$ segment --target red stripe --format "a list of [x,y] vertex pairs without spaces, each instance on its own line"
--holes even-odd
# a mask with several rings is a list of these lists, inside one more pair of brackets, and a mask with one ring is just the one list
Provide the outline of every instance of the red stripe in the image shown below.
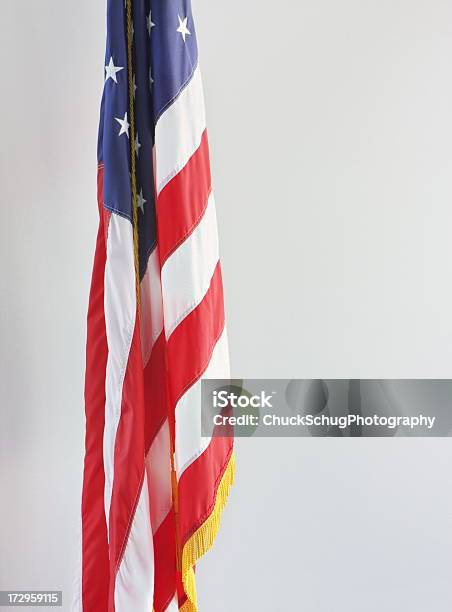
[[155,612],[164,612],[173,598],[176,590],[176,559],[175,552],[176,548],[175,537],[175,521],[174,512],[170,511],[154,536],[155,575],[154,598],[154,608]]
[[[168,415],[168,402],[166,374],[166,341],[163,331],[153,346],[150,358],[144,370],[145,420],[145,436],[146,454]],[[176,580],[176,551],[174,514],[172,509],[154,535],[154,554],[155,564],[154,587],[154,606],[155,612],[163,612],[174,596]],[[159,491],[149,490],[151,501],[153,495],[159,495]],[[168,480],[172,475],[168,473]]]
[[110,544],[110,568],[111,576],[110,585],[109,612],[114,612],[114,593],[115,575],[119,567],[128,537],[130,528],[139,498],[144,474],[144,459],[145,455],[144,436],[144,405],[143,372],[141,352],[139,319],[137,314],[134,331],[123,386],[122,395],[121,414],[116,436],[114,459],[114,477],[110,510],[109,524]]
[[151,445],[161,426],[167,417],[168,403],[166,387],[165,337],[163,331],[156,341],[152,349],[150,357],[144,369],[144,390],[145,412],[145,446],[147,454]]
[[82,606],[84,612],[106,612],[108,603],[109,565],[107,530],[104,508],[104,484],[103,441],[105,406],[105,378],[108,353],[104,313],[104,276],[106,260],[106,222],[103,205],[103,167],[98,169],[98,203],[100,216],[88,309],[85,391],[86,432],[84,474],[82,501]]
[[205,521],[211,513],[215,504],[217,490],[231,455],[233,446],[233,438],[221,437],[213,437],[208,447],[201,456],[192,463],[184,472],[179,481],[179,497],[180,501],[179,512],[179,519],[182,546]]
[[181,396],[201,377],[209,362],[215,345],[224,328],[224,312],[222,279],[220,262],[218,263],[213,274],[209,289],[201,302],[176,328],[170,337],[167,344],[169,375],[169,387],[171,403],[173,410]]
[[200,145],[183,169],[166,185],[157,198],[158,233],[160,261],[162,266],[171,253],[181,244],[197,225],[205,210],[211,189],[211,180],[207,132],[204,131]]

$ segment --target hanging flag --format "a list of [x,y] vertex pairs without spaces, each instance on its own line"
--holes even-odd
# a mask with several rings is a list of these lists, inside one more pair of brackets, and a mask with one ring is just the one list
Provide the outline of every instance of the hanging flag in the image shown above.
[[233,448],[231,438],[201,437],[200,390],[202,377],[229,378],[229,370],[214,198],[212,191],[202,85],[193,19],[189,0],[113,0],[108,0],[105,85],[101,108],[98,154],[98,201],[100,218],[89,304],[85,395],[86,447],[82,504],[82,572],[74,609],[86,612],[162,612],[166,610],[197,611],[194,564],[211,547],[234,475]]

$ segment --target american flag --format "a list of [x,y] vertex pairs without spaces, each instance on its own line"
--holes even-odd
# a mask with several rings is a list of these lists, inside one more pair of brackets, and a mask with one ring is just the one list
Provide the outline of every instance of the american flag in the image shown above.
[[212,192],[203,94],[193,18],[189,0],[113,0],[108,0],[104,95],[101,107],[98,153],[98,200],[100,219],[89,304],[85,395],[86,447],[82,504],[82,551],[80,587],[74,601],[74,609],[86,612],[128,612],[197,611],[194,564],[212,545],[233,477],[234,467],[232,439],[201,436],[200,394],[201,378],[229,378],[229,369],[214,197]]

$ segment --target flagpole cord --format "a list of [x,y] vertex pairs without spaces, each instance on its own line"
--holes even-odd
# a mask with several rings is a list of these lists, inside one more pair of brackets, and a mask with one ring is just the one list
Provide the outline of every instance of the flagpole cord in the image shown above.
[[133,27],[132,0],[127,0],[126,10],[127,24],[127,51],[128,73],[129,102],[130,142],[130,162],[131,184],[132,214],[134,251],[135,274],[136,280],[136,293],[137,305],[138,311],[140,304],[140,277],[139,273],[138,222],[137,199],[136,169],[135,146],[135,119],[134,96],[133,55]]

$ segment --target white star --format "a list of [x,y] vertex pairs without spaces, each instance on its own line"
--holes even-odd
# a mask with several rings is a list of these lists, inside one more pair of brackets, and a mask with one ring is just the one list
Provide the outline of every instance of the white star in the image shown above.
[[138,134],[137,132],[135,139],[135,144],[134,142],[135,150],[137,157],[139,156],[139,149],[141,148],[141,144],[139,142]]
[[149,85],[151,92],[152,90],[152,86],[154,82],[154,80],[152,76],[152,69],[150,66],[149,73]]
[[126,134],[128,138],[129,136],[129,131],[130,125],[128,121],[127,111],[124,116],[124,119],[116,118],[114,119],[121,125],[121,129],[118,135],[121,136],[122,134]]
[[112,56],[109,63],[106,67],[105,65],[106,75],[105,80],[107,81],[110,77],[116,83],[118,82],[117,79],[116,73],[124,69],[122,68],[124,67],[116,67],[114,64]]
[[152,11],[150,11],[149,15],[147,18],[147,27],[149,35],[151,35],[151,30],[154,26],[155,28],[155,23],[152,22],[152,20],[151,15]]
[[136,81],[136,77],[134,74],[133,79],[133,85],[134,93],[134,97],[135,99],[137,88]]
[[187,25],[188,17],[186,17],[182,20],[180,16],[178,14],[179,26],[176,32],[180,32],[185,43],[186,39],[186,35],[191,35],[191,32],[188,30]]
[[143,191],[142,188],[140,194],[137,194],[137,207],[141,209],[141,210],[144,215],[144,204],[148,201],[144,199],[143,195]]

